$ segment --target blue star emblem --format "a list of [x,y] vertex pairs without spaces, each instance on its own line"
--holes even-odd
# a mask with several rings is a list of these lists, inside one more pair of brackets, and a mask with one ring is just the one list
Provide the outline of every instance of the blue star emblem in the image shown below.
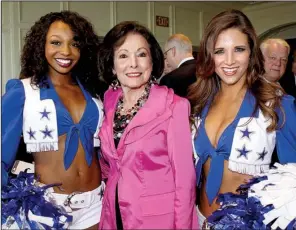
[[44,135],[43,139],[45,139],[48,135],[48,137],[53,138],[51,134],[51,132],[54,130],[48,130],[48,128],[49,127],[45,126],[45,130],[40,130]]
[[241,153],[240,154],[237,158],[241,158],[239,157],[243,156],[247,159],[248,159],[247,155],[250,151],[251,153],[251,150],[247,150],[245,144],[242,149],[236,148],[237,151]]
[[257,160],[261,160],[260,159],[263,161],[267,153],[269,153],[265,150],[265,146],[263,150],[261,153],[256,153],[260,156],[259,157]]
[[249,131],[248,128],[247,126],[245,130],[240,130],[242,133],[242,137],[241,138],[247,137],[250,141],[250,134],[251,134],[255,133],[253,131]]
[[45,117],[49,120],[49,119],[48,115],[52,112],[47,112],[45,107],[44,110],[42,112],[38,112],[42,115],[41,119]]
[[32,131],[31,128],[30,126],[30,130],[26,132],[29,134],[30,141],[32,138],[36,140],[35,136],[34,136],[36,132],[37,131]]

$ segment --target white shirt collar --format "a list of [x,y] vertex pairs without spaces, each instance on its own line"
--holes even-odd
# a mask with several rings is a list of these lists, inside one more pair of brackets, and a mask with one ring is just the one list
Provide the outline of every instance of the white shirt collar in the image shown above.
[[190,57],[183,59],[179,64],[177,68],[178,68],[185,62],[189,60],[193,60],[194,58],[193,57]]

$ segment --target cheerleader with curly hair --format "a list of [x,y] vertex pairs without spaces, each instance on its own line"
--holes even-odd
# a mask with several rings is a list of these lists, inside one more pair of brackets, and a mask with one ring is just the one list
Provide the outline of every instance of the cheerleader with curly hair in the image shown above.
[[[21,56],[21,70],[20,79],[12,79],[7,82],[5,94],[2,99],[2,222],[8,225],[17,224],[19,228],[29,227],[34,228],[50,227],[55,228],[62,228],[61,221],[69,222],[68,228],[83,228],[96,227],[100,220],[101,200],[104,185],[101,181],[101,171],[98,159],[98,153],[95,147],[99,146],[98,134],[103,118],[102,104],[100,97],[104,91],[104,85],[99,79],[97,64],[97,57],[99,46],[99,38],[94,31],[92,24],[77,13],[68,11],[50,13],[43,16],[33,25],[27,34]],[[8,175],[14,162],[21,137],[26,145],[26,150],[33,154],[35,171],[35,176],[32,180],[32,175],[23,173],[16,178],[12,179]],[[53,203],[58,210],[58,213],[53,212]],[[20,211],[13,211],[20,206]],[[46,207],[52,208],[46,211]]]

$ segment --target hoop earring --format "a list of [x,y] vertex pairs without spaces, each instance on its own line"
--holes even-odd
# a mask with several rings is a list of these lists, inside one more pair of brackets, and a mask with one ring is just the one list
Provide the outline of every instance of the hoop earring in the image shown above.
[[115,81],[114,79],[110,85],[111,87],[114,91],[118,89],[120,86],[118,79],[115,79]]

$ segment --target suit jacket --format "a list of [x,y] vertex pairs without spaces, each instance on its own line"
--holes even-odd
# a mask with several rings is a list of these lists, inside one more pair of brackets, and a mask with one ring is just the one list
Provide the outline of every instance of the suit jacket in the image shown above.
[[182,97],[187,97],[188,89],[189,85],[190,85],[196,81],[196,60],[189,60],[181,64],[181,66],[162,77],[160,81],[160,85],[164,85],[168,87],[173,89],[175,93],[176,94]]
[[287,94],[292,95],[295,99],[296,97],[296,87],[294,74],[291,72],[290,72],[286,74],[279,80],[281,81],[279,81],[281,85],[286,92]]
[[106,91],[104,105],[106,116],[100,131],[101,147],[102,156],[100,161],[103,179],[108,178],[106,189],[104,193],[103,205],[99,229],[116,229],[115,198],[116,186],[118,186],[118,200],[124,229],[197,229],[197,214],[195,210],[195,192],[196,178],[192,154],[192,148],[190,128],[188,116],[190,108],[187,100],[176,95],[166,87],[155,85],[150,88],[149,98],[126,128],[116,149],[113,137],[113,122],[117,103],[122,93],[121,89]]

